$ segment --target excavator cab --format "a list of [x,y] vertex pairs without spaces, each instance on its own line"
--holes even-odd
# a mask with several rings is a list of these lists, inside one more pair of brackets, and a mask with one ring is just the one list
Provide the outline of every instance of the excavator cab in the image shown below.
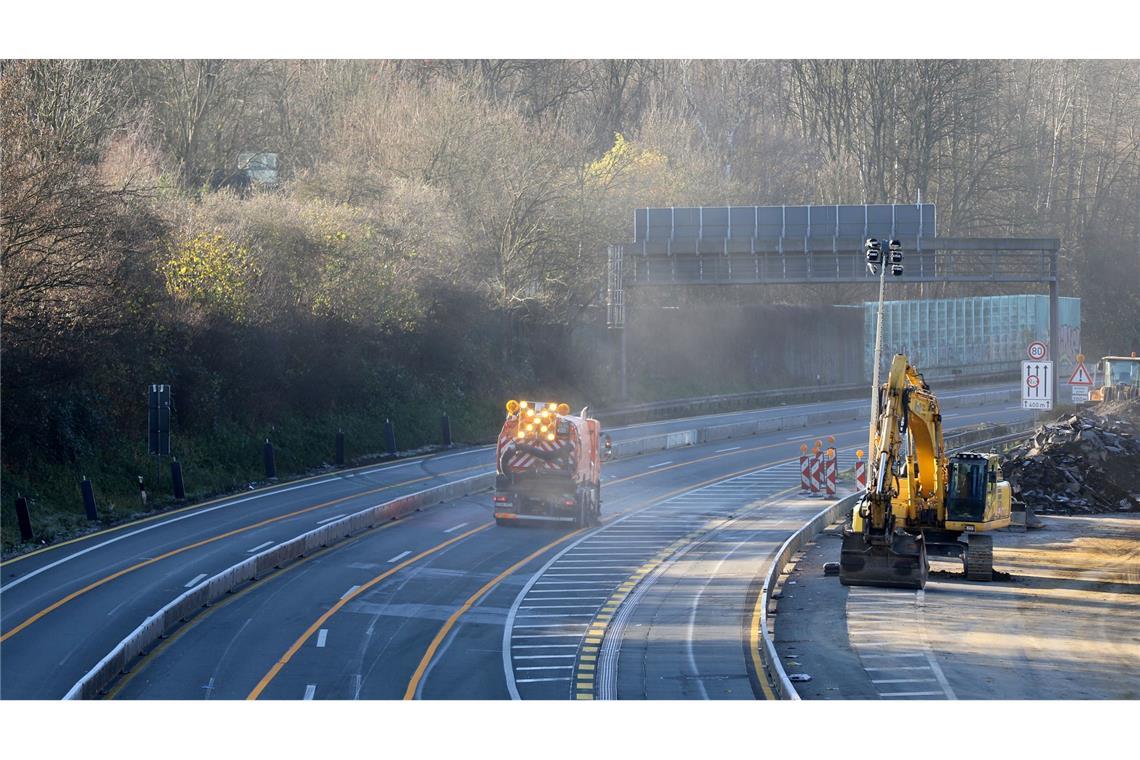
[[946,503],[947,520],[966,522],[983,522],[985,515],[989,483],[996,482],[996,475],[985,458],[972,455],[952,457],[949,463],[949,473]]

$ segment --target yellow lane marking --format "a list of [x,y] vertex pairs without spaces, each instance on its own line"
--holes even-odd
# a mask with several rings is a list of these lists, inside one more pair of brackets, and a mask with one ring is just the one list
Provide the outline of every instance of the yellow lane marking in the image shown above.
[[750,627],[750,640],[749,653],[757,679],[767,700],[777,700],[777,697],[769,685],[767,674],[760,656],[760,636],[761,606],[765,599],[762,591],[758,591],[752,615]]
[[[696,528],[659,551],[645,562],[630,576],[630,580],[620,585],[610,596],[602,609],[612,613],[631,595],[637,584],[660,566],[673,555],[702,538],[711,534],[757,509],[777,503],[778,499],[798,489],[798,485],[758,499],[740,510],[737,514],[710,527],[708,522]],[[584,671],[594,671],[598,646],[582,647],[575,661],[575,672],[579,679],[578,690],[589,688],[592,692],[592,683],[588,686],[582,679],[593,679],[593,673]],[[593,639],[586,639],[592,644],[600,644],[606,635],[610,621],[610,615],[606,615],[604,621],[601,615],[596,615],[587,630]],[[757,669],[757,676],[766,692],[770,692],[764,678],[763,670]],[[750,651],[755,664],[756,652],[754,641]],[[780,462],[753,469],[766,469],[777,466]],[[716,480],[722,481],[738,476],[734,475]]]
[[346,594],[324,613],[297,639],[249,694],[246,700],[256,700],[264,690],[280,671],[292,658],[308,638],[318,631],[333,615],[348,603],[385,579],[406,567],[453,544],[492,526],[494,522],[489,522],[449,539],[407,559],[356,588],[350,593]]
[[[102,578],[60,599],[36,613],[0,636],[0,642],[6,641],[55,610],[77,598],[118,578],[140,569],[193,549],[264,526],[337,504],[395,488],[433,479],[438,476],[430,475],[395,484],[391,484],[324,502],[286,514],[277,516],[180,547],[155,557],[147,559]],[[456,473],[465,471],[457,469]]]
[[[252,583],[212,604],[175,631],[144,655],[137,665],[119,679],[105,696],[105,700],[113,700],[123,691],[136,676],[147,668],[155,659],[184,635],[218,611],[256,589],[262,588],[262,583]],[[295,561],[283,568],[271,572],[257,581],[265,581],[278,578],[330,552],[350,546],[381,531],[395,527],[398,522],[388,522],[370,529],[339,543],[322,548]]]
[[581,528],[551,542],[510,566],[483,586],[471,596],[449,617],[430,643],[408,684],[403,700],[414,700],[420,683],[430,663],[442,642],[461,616],[467,611],[483,596],[509,575],[554,547],[583,532],[586,528]]
[[[371,468],[378,470],[391,469],[388,463],[379,464],[376,463],[338,471],[335,475],[326,473],[282,482],[189,505],[142,518],[47,546],[0,562],[0,568],[6,567],[19,561],[76,543],[188,511],[207,507],[225,501],[246,498],[250,495],[293,486],[321,478],[328,478],[331,482],[337,478]],[[427,458],[434,455],[425,454],[390,463],[391,465],[402,464]]]

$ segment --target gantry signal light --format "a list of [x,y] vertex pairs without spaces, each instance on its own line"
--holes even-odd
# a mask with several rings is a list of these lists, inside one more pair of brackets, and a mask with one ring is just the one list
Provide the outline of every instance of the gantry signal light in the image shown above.
[[891,266],[891,272],[893,276],[898,277],[902,275],[904,270],[902,265],[903,255],[901,242],[897,240],[891,240],[888,245],[889,250],[888,259]]
[[879,266],[882,260],[882,246],[880,240],[873,238],[868,238],[865,242],[865,254],[868,270],[872,274],[877,274]]

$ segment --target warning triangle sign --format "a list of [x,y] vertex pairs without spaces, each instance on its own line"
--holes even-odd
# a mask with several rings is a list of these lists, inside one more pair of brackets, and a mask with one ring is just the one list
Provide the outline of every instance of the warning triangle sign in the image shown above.
[[1068,382],[1071,385],[1091,386],[1093,381],[1083,361],[1078,363],[1076,368]]

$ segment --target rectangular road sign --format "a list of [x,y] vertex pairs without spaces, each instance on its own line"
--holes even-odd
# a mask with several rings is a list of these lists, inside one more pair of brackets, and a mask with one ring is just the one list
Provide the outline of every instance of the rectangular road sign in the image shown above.
[[1053,407],[1052,389],[1053,371],[1053,361],[1022,361],[1021,374],[1022,409],[1051,410]]
[[1082,404],[1089,402],[1089,387],[1085,385],[1073,385],[1071,388],[1072,394],[1071,398],[1073,403]]
[[170,400],[171,386],[163,384],[153,384],[149,386],[148,403],[148,434],[149,454],[168,457],[171,453],[171,405]]

